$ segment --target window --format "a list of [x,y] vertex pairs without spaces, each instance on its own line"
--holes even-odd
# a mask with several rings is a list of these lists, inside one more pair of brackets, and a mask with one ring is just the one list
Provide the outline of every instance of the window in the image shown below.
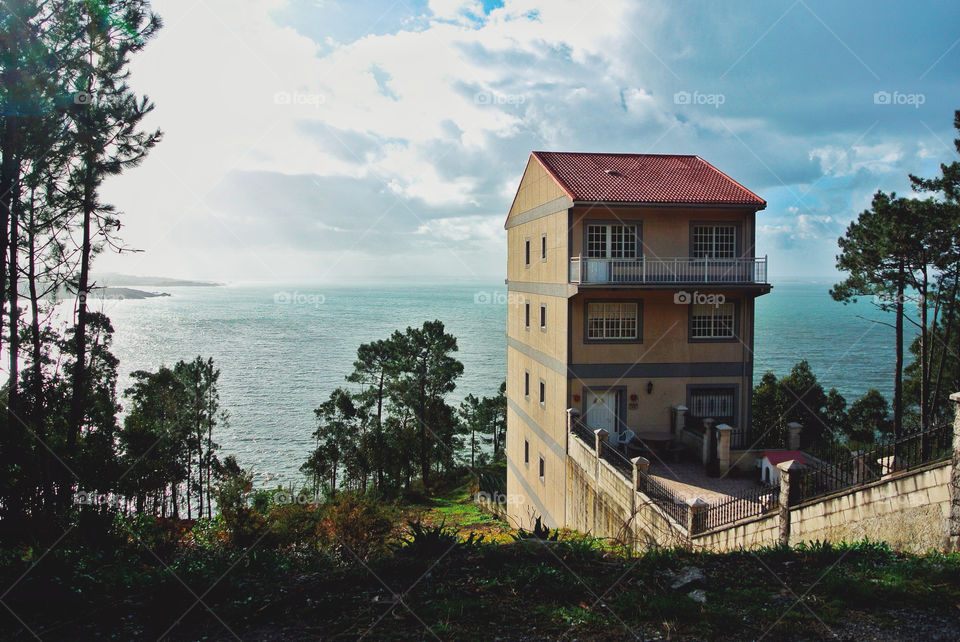
[[693,225],[692,230],[692,249],[694,258],[736,258],[736,225]]
[[530,324],[530,303],[525,301],[525,328],[529,330]]
[[525,372],[524,377],[524,396],[529,398],[530,392],[530,377],[529,372]]
[[639,338],[639,305],[635,302],[599,302],[587,304],[587,340],[634,340]]
[[525,464],[529,464],[530,456],[529,442],[528,440],[524,440],[524,462]]
[[722,304],[692,304],[690,337],[696,339],[727,339],[734,338],[734,327],[735,307],[734,303],[724,303]]
[[525,243],[525,265],[528,266],[530,265],[530,254],[531,250],[530,245],[530,240],[526,238]]
[[541,455],[539,458],[539,475],[540,481],[545,481],[545,460]]
[[716,425],[724,423],[732,425],[735,421],[735,391],[731,389],[694,389],[690,391],[689,416],[697,420],[696,425],[702,425],[701,419],[712,418],[716,420]]
[[623,258],[632,259],[638,257],[638,228],[634,225],[587,225],[587,258]]
[[542,380],[540,380],[539,385],[539,401],[541,405],[545,403],[545,382]]
[[541,260],[546,262],[547,254],[547,238],[545,234],[541,236]]
[[547,310],[545,305],[540,305],[540,326],[541,330],[546,330],[546,318]]

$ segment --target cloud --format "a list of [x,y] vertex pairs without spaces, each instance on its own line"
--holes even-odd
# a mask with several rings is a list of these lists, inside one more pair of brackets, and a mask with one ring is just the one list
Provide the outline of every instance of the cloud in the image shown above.
[[[107,184],[106,197],[124,210],[128,242],[149,251],[122,264],[103,256],[110,269],[216,277],[262,273],[243,253],[254,252],[283,273],[304,265],[353,265],[386,266],[383,255],[402,256],[426,272],[502,275],[503,232],[499,228],[530,149],[697,153],[768,199],[758,243],[801,249],[831,241],[877,188],[906,190],[906,172],[928,173],[951,154],[949,130],[952,52],[930,70],[925,86],[910,86],[956,39],[948,28],[923,27],[923,21],[828,11],[815,3],[784,10],[764,2],[679,12],[673,3],[613,1],[590,6],[573,0],[505,0],[501,5],[465,0],[431,0],[425,4],[288,0],[206,0],[201,3],[154,0],[167,27],[134,61],[132,83],[158,103],[150,122],[165,129],[166,138],[141,167]],[[893,21],[920,44],[893,57],[887,44],[862,36],[868,26]],[[873,104],[879,81],[865,67],[881,73],[889,88],[926,92],[922,108]],[[679,91],[724,97],[722,103],[680,104],[674,97]],[[937,25],[955,24],[957,8],[927,8]],[[414,252],[462,243],[470,260],[447,252]]]

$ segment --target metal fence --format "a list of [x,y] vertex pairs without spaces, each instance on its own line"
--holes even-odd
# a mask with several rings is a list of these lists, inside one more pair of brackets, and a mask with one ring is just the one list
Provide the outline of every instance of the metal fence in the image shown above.
[[662,485],[649,475],[641,472],[639,478],[640,490],[646,494],[653,502],[683,527],[687,526],[689,506],[684,498]]
[[632,483],[633,475],[633,463],[613,446],[606,442],[600,442],[600,456],[618,471],[623,476]]
[[595,433],[581,421],[574,421],[573,426],[573,433],[593,451],[595,448]]
[[914,469],[950,457],[953,450],[953,424],[945,424],[930,429],[909,434],[897,440],[877,445],[867,452],[856,452],[838,444],[807,448],[808,453],[815,461],[808,462],[809,467],[802,473],[799,494],[802,499],[810,499],[844,489],[877,481],[885,475]]
[[779,487],[770,488],[763,487],[748,490],[705,508],[695,517],[694,530],[698,532],[712,529],[744,519],[761,516],[778,508],[780,491]]

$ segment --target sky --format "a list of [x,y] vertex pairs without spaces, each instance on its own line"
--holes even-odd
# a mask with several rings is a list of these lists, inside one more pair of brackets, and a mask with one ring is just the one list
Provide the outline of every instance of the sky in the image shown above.
[[728,2],[461,0],[155,0],[152,5],[166,26],[131,65],[133,87],[157,104],[147,124],[164,130],[164,139],[143,164],[106,184],[103,197],[123,211],[122,239],[137,252],[100,255],[98,270],[230,282],[337,282],[347,280],[426,279],[490,280],[505,277],[506,239],[502,225],[531,150],[698,154],[768,201],[758,216],[757,255],[768,255],[770,278],[833,277],[838,238],[878,190],[910,192],[908,174],[935,175],[941,162],[955,161],[953,111],[960,108],[960,2],[930,2],[771,0]]

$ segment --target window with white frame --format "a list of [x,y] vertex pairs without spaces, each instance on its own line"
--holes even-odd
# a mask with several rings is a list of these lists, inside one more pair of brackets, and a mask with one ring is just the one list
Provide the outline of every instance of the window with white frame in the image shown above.
[[726,389],[705,388],[690,390],[689,416],[698,419],[713,418],[717,425],[725,423],[730,424],[735,423],[735,394],[734,389]]
[[724,303],[720,304],[693,304],[691,314],[691,337],[695,339],[725,339],[734,338],[734,327],[735,307],[734,303]]
[[736,225],[694,225],[692,229],[693,241],[693,258],[736,258]]
[[639,305],[635,302],[595,302],[587,304],[587,339],[594,340],[636,340],[639,335]]
[[587,226],[587,258],[623,258],[632,259],[638,257],[638,229],[636,225],[609,224],[592,224]]

